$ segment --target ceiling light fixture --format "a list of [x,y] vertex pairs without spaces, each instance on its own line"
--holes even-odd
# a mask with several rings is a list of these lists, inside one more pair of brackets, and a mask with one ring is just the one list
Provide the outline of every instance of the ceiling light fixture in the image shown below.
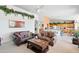
[[44,6],[45,5],[41,5],[34,11],[37,13],[41,12],[40,11]]

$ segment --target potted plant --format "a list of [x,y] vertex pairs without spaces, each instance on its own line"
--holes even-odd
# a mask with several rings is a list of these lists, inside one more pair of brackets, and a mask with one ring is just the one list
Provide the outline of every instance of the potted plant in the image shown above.
[[74,37],[78,39],[79,37],[79,32],[75,32]]

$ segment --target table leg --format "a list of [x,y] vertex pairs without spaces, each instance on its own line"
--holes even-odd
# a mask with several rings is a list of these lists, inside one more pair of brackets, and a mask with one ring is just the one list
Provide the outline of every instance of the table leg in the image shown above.
[[27,42],[27,48],[29,48],[29,42]]
[[79,44],[78,47],[79,49]]
[[27,44],[27,48],[32,48],[33,45],[29,42]]

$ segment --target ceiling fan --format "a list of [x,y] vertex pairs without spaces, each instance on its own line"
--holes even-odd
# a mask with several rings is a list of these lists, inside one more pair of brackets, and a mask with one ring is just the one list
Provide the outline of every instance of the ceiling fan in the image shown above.
[[40,5],[39,7],[35,9],[35,13],[39,13],[40,12],[43,7],[44,9],[44,5]]

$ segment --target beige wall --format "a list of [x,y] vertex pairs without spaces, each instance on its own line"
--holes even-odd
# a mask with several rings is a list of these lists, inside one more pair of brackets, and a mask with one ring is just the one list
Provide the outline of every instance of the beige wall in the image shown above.
[[43,25],[44,23],[44,28],[48,26],[46,25],[49,24],[49,17],[48,16],[44,16]]

